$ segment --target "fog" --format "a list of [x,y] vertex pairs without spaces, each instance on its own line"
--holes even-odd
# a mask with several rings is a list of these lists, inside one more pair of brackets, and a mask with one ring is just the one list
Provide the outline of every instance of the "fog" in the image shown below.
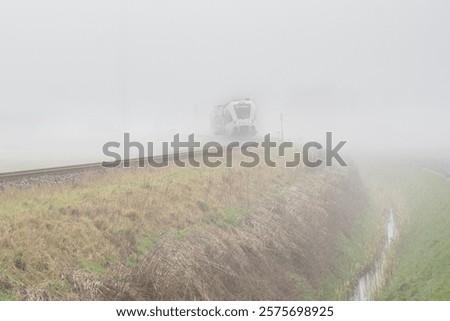
[[120,138],[125,130],[146,141],[162,139],[177,132],[209,134],[209,109],[230,100],[249,97],[258,105],[258,132],[280,132],[280,112],[284,117],[285,137],[306,140],[323,138],[325,131],[333,131],[337,138],[350,141],[345,148],[359,153],[368,151],[449,153],[450,121],[450,2],[444,0],[422,1],[273,1],[261,0],[243,1],[179,0],[175,1],[135,0],[131,1],[95,0],[70,2],[69,1],[1,1],[0,9],[0,161],[13,161],[25,158],[46,159],[83,159],[99,157],[103,142]]

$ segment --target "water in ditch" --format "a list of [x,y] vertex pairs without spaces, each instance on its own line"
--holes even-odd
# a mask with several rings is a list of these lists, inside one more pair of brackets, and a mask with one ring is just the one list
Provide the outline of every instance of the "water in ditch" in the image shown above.
[[358,301],[374,300],[377,292],[383,285],[386,278],[386,266],[387,256],[390,248],[393,244],[396,234],[397,227],[396,226],[395,215],[393,209],[388,209],[388,219],[385,231],[386,235],[380,257],[378,257],[368,271],[363,274],[359,279],[356,287],[351,296],[351,300]]

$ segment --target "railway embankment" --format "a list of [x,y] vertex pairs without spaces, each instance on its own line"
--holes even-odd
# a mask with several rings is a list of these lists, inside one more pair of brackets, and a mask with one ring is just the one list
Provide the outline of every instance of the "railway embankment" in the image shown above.
[[0,297],[4,299],[47,300],[147,300],[202,299],[211,300],[344,299],[353,286],[359,271],[358,262],[364,258],[364,247],[371,233],[360,233],[360,225],[368,226],[372,219],[367,214],[367,195],[358,173],[352,168],[270,168],[263,166],[252,168],[179,168],[170,166],[164,169],[138,168],[101,173],[87,172],[75,181],[29,186],[25,188],[7,187],[0,196]]

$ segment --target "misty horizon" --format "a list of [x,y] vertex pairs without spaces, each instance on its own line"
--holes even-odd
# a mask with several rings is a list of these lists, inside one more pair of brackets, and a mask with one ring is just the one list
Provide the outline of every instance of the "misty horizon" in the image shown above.
[[317,2],[284,1],[274,6],[272,1],[167,1],[96,1],[65,3],[54,1],[2,2],[0,12],[0,89],[0,133],[3,138],[0,146],[9,158],[20,157],[29,150],[44,150],[46,157],[53,157],[49,145],[83,152],[84,144],[90,153],[104,142],[121,136],[124,131],[135,134],[137,138],[159,139],[179,132],[209,135],[209,116],[212,106],[249,96],[258,106],[258,134],[280,131],[279,116],[283,114],[285,136],[291,139],[311,140],[323,137],[326,131],[331,131],[340,139],[350,141],[346,147],[350,151],[414,152],[423,151],[449,153],[450,121],[449,61],[450,51],[450,4],[445,1],[378,1],[374,3],[321,1]]

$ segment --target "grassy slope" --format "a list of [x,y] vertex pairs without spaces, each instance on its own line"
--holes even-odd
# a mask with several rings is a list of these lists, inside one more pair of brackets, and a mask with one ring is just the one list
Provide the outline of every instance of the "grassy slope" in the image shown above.
[[381,294],[380,299],[387,300],[450,300],[450,184],[440,176],[420,169],[403,165],[385,164],[370,166],[370,171],[366,171],[366,177],[371,189],[379,194],[384,193],[390,195],[392,202],[403,219],[400,238],[397,250],[397,259],[388,284]]
[[346,300],[351,292],[359,276],[364,270],[373,260],[381,240],[380,225],[381,227],[381,218],[380,214],[381,210],[378,204],[371,198],[366,211],[359,216],[354,223],[351,234],[347,235],[341,232],[338,234],[337,245],[339,253],[339,257],[335,264],[322,282],[323,292],[323,299],[328,300]]
[[[114,172],[104,176],[89,175],[78,183],[36,187],[25,190],[10,189],[0,195],[0,247],[2,251],[0,258],[0,299],[56,299],[73,298],[74,270],[84,275],[108,275],[112,269],[124,264],[129,267],[137,267],[140,257],[153,248],[157,247],[160,238],[168,234],[181,241],[198,229],[208,228],[208,223],[223,228],[227,226],[239,227],[240,219],[253,209],[248,206],[261,197],[277,198],[280,188],[295,179],[287,169],[269,169],[261,167],[248,170],[219,168],[215,169],[201,168],[167,168],[163,170],[133,170]],[[319,182],[314,188],[322,186]]]
[[[339,219],[339,215],[347,202],[342,200],[349,191],[341,188],[339,180],[335,183],[328,181],[332,176],[321,176],[320,172],[299,170],[296,174],[283,168],[271,169],[261,167],[249,170],[220,168],[216,169],[170,168],[162,170],[132,170],[112,173],[105,176],[90,175],[75,185],[67,184],[39,187],[21,191],[8,190],[0,196],[0,246],[2,253],[0,260],[0,299],[77,299],[75,292],[86,291],[73,285],[89,283],[91,279],[106,278],[118,269],[139,269],[143,256],[161,246],[160,239],[172,238],[182,246],[187,246],[189,238],[202,234],[201,230],[223,232],[225,240],[241,232],[244,240],[248,236],[241,225],[242,218],[256,210],[252,207],[255,201],[265,199],[281,208],[297,199],[300,213],[313,213],[325,205],[323,197],[327,199],[329,216],[317,213],[311,216],[311,223],[318,222],[316,227],[323,233],[322,225],[330,219]],[[341,231],[340,239],[345,265],[317,266],[325,271],[323,280],[311,283],[307,273],[318,275],[306,263],[306,268],[290,275],[297,282],[299,299],[344,298],[357,272],[362,268],[354,265],[367,253],[358,245],[350,250],[345,246],[351,233]],[[305,239],[299,231],[293,231],[301,244],[311,242],[312,247],[317,245],[312,234]],[[268,232],[276,238],[265,237],[269,243],[285,237],[285,233],[275,232],[271,224]],[[282,190],[290,189],[294,182],[300,186],[297,194],[293,192],[291,201]],[[332,253],[335,243],[332,234],[329,238],[325,233],[322,238],[330,245],[324,249]],[[358,241],[365,242],[369,238],[355,229]],[[371,220],[369,215],[361,224],[369,228]],[[304,251],[314,253],[315,249],[308,246]],[[329,194],[325,195],[325,188],[329,190]],[[79,279],[86,277],[86,283]],[[256,215],[255,222],[260,224]],[[301,252],[292,255],[299,256]]]
[[[158,237],[164,233],[182,234],[190,226],[205,216],[205,207],[213,208],[215,213],[213,219],[221,223],[235,220],[237,214],[231,209],[246,207],[248,197],[254,198],[255,194],[248,190],[239,171],[218,169],[212,170],[206,168],[181,170],[176,168],[169,168],[164,170],[132,170],[112,173],[105,176],[90,175],[75,185],[66,184],[38,187],[20,191],[8,190],[0,196],[0,245],[2,252],[0,259],[0,300],[14,298],[19,289],[26,289],[25,297],[45,299],[40,293],[44,291],[54,298],[64,298],[73,290],[66,278],[61,277],[74,269],[84,270],[88,273],[103,274],[120,261],[132,265],[137,257],[156,244]],[[254,169],[251,182],[260,186],[272,175],[260,175]],[[233,189],[237,193],[222,193],[227,189]]]
[[363,212],[356,217],[355,221],[351,223],[351,233],[344,233],[341,231],[338,233],[337,244],[338,257],[323,280],[322,285],[323,294],[321,298],[327,300],[347,300],[353,289],[359,277],[370,265],[379,253],[380,245],[383,240],[384,235],[383,225],[384,227],[383,206],[385,205],[384,196],[367,189],[365,192],[367,196],[367,203]]

